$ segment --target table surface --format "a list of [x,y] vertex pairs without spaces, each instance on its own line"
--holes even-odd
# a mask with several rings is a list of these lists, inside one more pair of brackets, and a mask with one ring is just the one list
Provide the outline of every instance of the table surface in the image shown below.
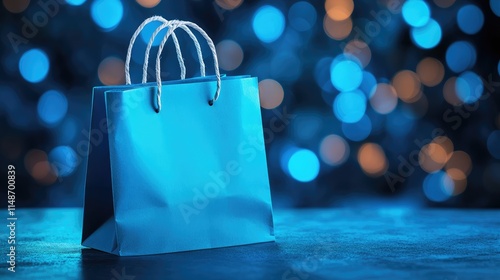
[[[445,279],[449,280],[470,279],[500,279],[500,210],[470,210],[348,209],[325,209],[275,210],[275,224],[276,242],[216,249],[137,257],[119,257],[80,246],[82,210],[74,208],[58,209],[39,209],[17,210],[16,244],[16,273],[8,272],[6,263],[7,243],[2,241],[1,250],[0,278],[11,279],[114,279],[118,280],[147,279],[280,279],[291,280],[314,279]],[[1,231],[0,240],[7,240],[8,229]]]

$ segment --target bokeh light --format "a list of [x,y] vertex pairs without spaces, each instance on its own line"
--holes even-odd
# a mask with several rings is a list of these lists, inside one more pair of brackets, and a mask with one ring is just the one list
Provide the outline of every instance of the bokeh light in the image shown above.
[[388,133],[396,137],[402,137],[406,135],[413,129],[414,125],[414,117],[409,114],[407,109],[398,108],[387,115],[386,123],[386,129]]
[[339,93],[336,97],[334,101],[333,108],[335,116],[341,121],[347,123],[353,123],[357,122],[362,118],[365,113],[366,109],[366,97],[361,91],[357,90],[356,91],[344,92]]
[[388,165],[386,157],[384,152],[382,148],[378,145],[374,143],[366,143],[360,147],[357,158],[358,162],[362,169],[364,173],[370,176],[374,177],[378,177],[382,175],[387,171]]
[[480,8],[474,5],[465,5],[458,11],[457,18],[457,22],[460,29],[465,33],[470,35],[475,34],[481,29],[484,23],[484,16]]
[[68,103],[67,99],[64,94],[58,91],[53,90],[49,90],[43,94],[40,98],[38,102],[37,109],[38,115],[40,119],[46,126],[51,127],[57,124],[62,121],[66,114],[68,109]]
[[216,49],[218,58],[219,66],[223,69],[227,71],[232,71],[240,66],[243,60],[244,56],[242,48],[239,44],[232,40],[224,40],[217,44]]
[[331,72],[331,81],[335,88],[341,91],[352,91],[358,88],[362,82],[363,76],[362,70],[358,62],[349,59],[342,55],[334,59],[331,65],[330,74]]
[[465,41],[457,41],[449,46],[446,52],[446,61],[449,68],[454,72],[459,73],[471,68],[475,65],[476,61],[476,51],[474,47],[469,43]]
[[496,0],[489,0],[490,6],[493,12],[496,16],[500,17],[500,1]]
[[73,6],[79,6],[86,2],[86,0],[66,0],[66,3]]
[[33,83],[37,83],[43,80],[47,75],[50,67],[50,63],[48,58],[45,52],[39,49],[31,49],[23,54],[19,62],[19,70],[23,78],[27,81]]
[[443,168],[448,160],[449,159],[449,155],[445,149],[440,145],[434,142],[423,146],[419,153],[419,164],[423,170],[429,173],[433,173]]
[[[320,140],[316,136],[320,131],[324,121],[321,114],[314,111],[303,111],[296,115],[293,120],[290,124],[291,136],[295,141],[300,142],[308,142]],[[270,128],[272,129],[275,128],[274,122]],[[278,116],[278,113],[275,114]]]
[[370,103],[373,109],[377,112],[381,114],[387,114],[391,112],[396,108],[398,100],[396,91],[393,86],[385,83],[379,83],[376,87],[372,89],[372,91],[370,99]]
[[497,131],[493,131],[488,137],[487,142],[487,146],[488,150],[492,156],[493,157],[497,159],[500,159],[500,130],[495,130]]
[[240,6],[243,2],[243,0],[215,0],[215,3],[225,10],[232,10]]
[[99,65],[98,70],[98,76],[100,81],[105,85],[120,85],[125,83],[125,79],[124,70],[125,66],[124,61],[120,59],[115,57],[108,57],[102,61]]
[[295,2],[289,9],[288,17],[290,24],[295,30],[302,32],[310,30],[314,25],[316,23],[317,17],[316,9],[312,5],[305,1]]
[[359,87],[359,89],[363,91],[367,97],[371,97],[371,96],[374,92],[373,90],[376,86],[377,85],[377,81],[375,77],[372,73],[367,71],[363,71],[363,76],[362,81]]
[[426,2],[421,0],[409,0],[404,3],[402,8],[402,12],[403,18],[410,26],[417,27],[421,27],[425,25],[429,21],[430,17],[430,9]]
[[434,19],[430,19],[424,26],[420,27],[413,27],[411,30],[411,37],[416,46],[425,49],[430,49],[438,45],[441,40],[442,35],[442,31],[440,25]]
[[454,150],[454,145],[452,141],[448,137],[444,136],[437,136],[437,137],[433,139],[432,143],[435,143],[442,147],[446,153],[446,162],[450,159]]
[[276,41],[282,34],[284,30],[285,26],[285,19],[283,13],[278,9],[274,7],[269,5],[265,5],[258,9],[253,17],[253,21],[252,25],[255,33],[259,40],[265,43],[270,43]]
[[351,0],[326,0],[325,3],[325,10],[327,14],[327,16],[333,20],[337,21],[341,21],[347,19],[352,13],[354,9],[354,2]]
[[400,99],[406,102],[414,102],[419,93],[421,89],[421,84],[419,79],[417,75],[412,71],[408,70],[404,70],[399,72],[393,77],[392,81],[392,85],[396,91],[397,94]]
[[463,73],[457,78],[455,86],[457,95],[459,99],[465,103],[472,103],[477,101],[481,96],[483,92],[484,88],[483,83],[481,79],[478,75],[473,72],[468,71]]
[[41,150],[35,149],[31,149],[33,150],[28,151],[24,158],[24,164],[27,171],[31,173],[31,171],[35,164],[40,161],[45,161],[49,160],[45,152]]
[[259,93],[260,103],[261,107],[267,109],[271,109],[275,108],[281,104],[284,98],[284,91],[280,83],[274,80],[270,79],[267,79],[260,81],[258,85],[259,89]]
[[[152,8],[158,5],[161,1],[162,0],[136,0],[137,3],[142,6],[146,8]],[[216,1],[217,3],[220,1]]]
[[456,87],[456,82],[457,78],[455,77],[450,77],[445,83],[443,89],[443,95],[446,101],[450,104],[454,106],[457,106],[463,103],[460,99],[457,94]]
[[291,176],[296,180],[302,182],[309,182],[315,179],[318,175],[320,166],[319,161],[315,153],[309,150],[305,149],[301,149],[294,152],[290,158],[288,162],[288,169]]
[[78,158],[76,153],[71,147],[67,146],[58,146],[51,150],[48,157],[50,162],[52,166],[56,171],[57,175],[60,177],[65,177],[71,175],[74,171],[78,164]]
[[323,161],[327,164],[333,166],[337,166],[343,164],[348,158],[350,153],[350,149],[348,143],[340,136],[333,134],[327,136],[321,141],[320,148],[320,156]]
[[449,199],[453,192],[454,186],[453,181],[443,170],[438,172],[429,174],[425,178],[423,184],[423,190],[425,195],[430,201],[437,202],[443,202]]
[[57,140],[57,143],[70,143],[76,138],[77,134],[79,128],[78,119],[74,117],[72,117],[68,114],[63,120],[58,128],[55,132]]
[[53,183],[58,179],[48,160],[47,154],[43,151],[35,149],[33,149],[26,154],[24,159],[25,167],[29,174],[39,183],[45,185],[49,185]]
[[427,57],[420,61],[417,66],[416,72],[419,78],[421,83],[429,87],[433,87],[439,84],[443,80],[445,72],[443,64],[437,59],[431,57]]
[[352,56],[353,56],[361,63],[362,67],[366,67],[369,63],[371,59],[371,51],[369,47],[365,42],[355,39],[350,41],[349,41],[347,45],[344,47],[344,54],[347,56],[351,55]]
[[115,28],[120,22],[123,16],[123,6],[120,0],[95,0],[91,6],[91,15],[94,22],[104,30],[109,31]]
[[3,0],[3,4],[6,10],[12,13],[20,13],[24,11],[29,6],[30,2],[30,0]]
[[346,38],[351,32],[353,27],[353,23],[350,17],[344,20],[338,21],[332,20],[329,16],[325,15],[323,23],[323,27],[326,34],[331,38],[337,40],[341,40]]
[[[162,25],[163,23],[158,21],[154,21],[147,24],[140,33],[140,36],[143,41],[147,44],[148,44],[152,36],[156,29]],[[157,35],[153,41],[152,46],[159,46],[162,41],[167,33],[169,28],[167,26],[157,33]]]
[[321,89],[326,92],[331,93],[335,90],[331,82],[331,76],[330,74],[331,64],[334,58],[330,57],[324,57],[319,60],[316,64],[314,72],[314,77],[316,82]]
[[452,195],[455,196],[460,194],[464,192],[467,186],[467,177],[462,171],[458,169],[453,168],[451,169],[447,169],[446,172],[447,176],[453,180],[453,190]]
[[468,176],[470,173],[472,169],[472,161],[470,157],[466,152],[462,151],[454,151],[446,164],[445,169],[448,170],[455,169],[460,171],[464,176]]
[[457,0],[434,0],[434,3],[439,7],[444,8],[448,8],[452,6],[455,2]]
[[352,141],[357,141],[357,142],[365,140],[370,134],[372,130],[372,123],[368,116],[367,115],[363,115],[361,119],[358,121],[354,123],[347,123],[343,122],[342,125],[342,131],[346,138],[347,138]]
[[270,71],[272,76],[279,80],[283,82],[292,82],[298,79],[302,72],[302,62],[296,52],[288,51],[282,51],[273,57],[270,62]]

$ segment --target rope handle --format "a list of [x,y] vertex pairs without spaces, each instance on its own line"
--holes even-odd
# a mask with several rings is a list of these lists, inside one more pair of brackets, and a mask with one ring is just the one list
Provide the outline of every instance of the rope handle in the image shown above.
[[[202,54],[201,47],[197,38],[188,27],[184,24],[180,24],[176,21],[167,21],[157,28],[152,35],[149,41],[146,49],[144,62],[143,69],[143,78],[142,83],[147,83],[147,71],[149,64],[149,57],[151,48],[156,37],[163,29],[168,28],[173,28],[174,24],[184,30],[192,40],[194,42],[196,49],[198,58],[200,65],[200,73],[202,77],[205,77],[205,65]],[[186,71],[186,67],[181,67],[181,79],[185,79]],[[172,33],[172,38],[175,44],[175,38],[174,40],[175,33]],[[176,53],[179,57],[180,51]]]
[[172,20],[171,22],[172,24],[167,33],[163,39],[159,47],[156,60],[156,74],[158,90],[157,95],[157,105],[158,103],[157,113],[161,112],[161,96],[162,92],[161,75],[161,56],[164,46],[168,39],[178,27],[183,26],[191,27],[197,31],[203,36],[207,43],[212,53],[214,62],[214,68],[217,82],[217,86],[216,91],[213,98],[208,101],[208,105],[212,106],[219,97],[221,88],[221,80],[220,73],[215,45],[212,40],[204,30],[194,23],[187,21]]
[[[150,23],[154,21],[158,21],[162,22],[163,28],[159,29],[149,41],[148,46],[145,57],[145,63],[143,66],[143,72],[142,83],[147,83],[147,69],[148,65],[149,53],[155,38],[158,33],[164,28],[169,27],[173,23],[160,16],[153,16],[143,21],[139,27],[135,31],[130,41],[128,49],[126,58],[125,71],[126,83],[127,85],[131,84],[130,71],[130,64],[132,52],[132,49],[138,36],[145,26]],[[174,43],[178,60],[181,73],[181,79],[185,79],[186,70],[179,43],[176,35],[173,32],[172,37]],[[181,28],[188,34],[193,41],[197,49],[198,55],[200,62],[200,73],[204,75],[205,71],[205,66],[202,57],[200,45],[197,39],[191,31],[186,27]]]

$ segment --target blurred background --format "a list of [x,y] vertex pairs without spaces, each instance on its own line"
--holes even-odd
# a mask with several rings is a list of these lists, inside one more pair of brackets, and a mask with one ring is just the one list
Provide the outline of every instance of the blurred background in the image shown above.
[[[154,15],[195,22],[206,31],[216,44],[221,71],[229,75],[249,74],[258,77],[271,187],[275,207],[479,207],[483,208],[500,207],[500,32],[500,0],[478,1],[434,0],[326,0],[305,1],[195,0],[3,0],[0,9],[1,62],[0,77],[0,169],[12,163],[17,169],[17,207],[82,206],[92,91],[93,86],[124,84],[124,61],[129,40],[137,26],[146,18]],[[133,82],[139,83],[145,49],[150,36],[159,24],[151,22],[140,35],[133,50],[131,68]],[[199,69],[195,48],[185,32],[176,32],[183,50],[188,76],[199,76]],[[173,44],[169,41],[163,55],[162,76],[164,80],[177,80],[180,73]],[[213,74],[211,57],[207,46],[202,43],[208,72]],[[154,80],[154,69],[150,66],[149,81]]]

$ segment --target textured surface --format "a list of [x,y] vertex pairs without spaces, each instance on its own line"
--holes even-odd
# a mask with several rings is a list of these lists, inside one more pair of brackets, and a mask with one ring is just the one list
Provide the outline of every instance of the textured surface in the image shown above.
[[[500,211],[480,210],[405,210],[397,209],[375,210],[349,210],[345,209],[323,210],[275,210],[275,222],[277,242],[245,246],[142,257],[119,257],[80,247],[81,209],[34,209],[29,210],[18,210],[17,237],[17,253],[18,261],[15,274],[8,272],[5,260],[6,242],[2,242],[1,250],[0,278],[12,279],[114,279],[121,280],[144,279],[286,279],[290,280],[317,279],[491,279],[500,276]],[[1,239],[6,241],[7,231],[1,230]]]

